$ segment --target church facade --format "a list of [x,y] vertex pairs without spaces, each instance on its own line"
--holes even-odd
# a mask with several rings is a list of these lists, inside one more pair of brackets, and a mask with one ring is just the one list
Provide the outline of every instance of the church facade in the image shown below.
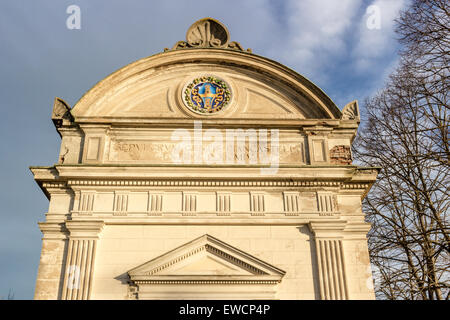
[[357,101],[351,102],[341,110],[312,82],[279,63],[252,53],[230,39],[228,29],[217,20],[206,18],[194,23],[187,31],[186,38],[163,52],[134,62],[108,76],[93,87],[72,108],[61,99],[55,98],[52,119],[62,140],[58,162],[53,166],[30,167],[35,180],[49,200],[49,209],[39,227],[43,234],[41,256],[34,299],[374,299],[366,235],[370,226],[364,219],[361,202],[376,179],[377,169],[352,165],[351,145],[360,121]]

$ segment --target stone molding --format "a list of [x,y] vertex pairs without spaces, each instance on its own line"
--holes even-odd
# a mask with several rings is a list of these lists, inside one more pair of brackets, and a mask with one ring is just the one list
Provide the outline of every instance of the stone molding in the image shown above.
[[334,181],[270,181],[238,180],[221,181],[207,180],[179,180],[175,181],[171,180],[69,180],[67,185],[74,186],[123,186],[127,187],[142,186],[167,186],[171,187],[178,186],[202,186],[225,187],[279,187],[339,187],[349,189],[363,189],[368,188],[371,184],[351,183],[346,183]]
[[280,282],[276,280],[137,280],[132,283],[139,284],[194,284],[198,285],[205,284],[267,284],[274,285]]

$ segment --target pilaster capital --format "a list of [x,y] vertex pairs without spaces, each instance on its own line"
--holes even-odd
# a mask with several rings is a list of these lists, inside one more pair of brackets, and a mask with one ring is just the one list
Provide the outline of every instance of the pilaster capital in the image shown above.
[[371,228],[371,224],[367,222],[351,222],[346,225],[344,230],[346,238],[348,239],[361,240],[366,240],[367,238],[367,234]]
[[66,239],[68,236],[68,231],[65,226],[64,223],[50,222],[38,222],[38,225],[40,229],[43,234],[43,239],[50,240],[50,239],[55,240]]
[[68,127],[64,127],[58,128],[58,130],[61,134],[63,136],[72,136],[81,137],[82,135],[82,134],[79,127],[77,126],[72,126]]
[[343,233],[348,221],[343,220],[318,220],[316,221],[310,221],[308,225],[309,229],[314,235],[317,240],[319,238],[324,239],[342,239],[344,234]]
[[316,126],[306,126],[302,128],[304,133],[308,136],[326,136],[331,133],[333,129],[332,128],[318,125],[314,125]]
[[99,235],[103,228],[105,223],[101,220],[96,220],[92,221],[66,221],[66,226],[69,231],[71,239],[98,239]]

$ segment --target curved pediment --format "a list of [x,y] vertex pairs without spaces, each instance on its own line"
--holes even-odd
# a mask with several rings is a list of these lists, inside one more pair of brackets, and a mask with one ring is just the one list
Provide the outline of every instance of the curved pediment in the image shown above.
[[[112,122],[128,121],[133,118],[143,121],[159,118],[184,119],[236,119],[240,120],[261,119],[272,119],[276,120],[293,119],[340,119],[342,113],[326,95],[311,82],[284,66],[268,59],[246,52],[236,50],[216,48],[189,48],[169,51],[139,60],[119,70],[98,83],[81,98],[71,111],[77,122],[89,122],[93,121]],[[192,110],[186,103],[186,86],[203,77],[212,77],[226,83],[229,91],[229,100],[221,112],[201,114]]]

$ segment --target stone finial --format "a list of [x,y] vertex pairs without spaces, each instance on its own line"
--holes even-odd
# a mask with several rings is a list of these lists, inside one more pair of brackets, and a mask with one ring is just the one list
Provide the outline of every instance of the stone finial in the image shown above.
[[360,121],[360,116],[358,104],[357,100],[354,100],[346,105],[343,109],[342,113],[341,120],[351,120]]
[[54,124],[57,128],[61,127],[64,123],[65,122],[69,122],[69,123],[73,122],[73,117],[70,112],[70,107],[64,100],[57,97],[55,97],[53,109],[51,118]]
[[[227,28],[219,21],[211,18],[203,18],[191,25],[186,34],[186,41],[178,41],[172,49],[173,50],[185,48],[223,48],[244,51],[243,47],[237,42],[229,42],[229,33]],[[247,49],[248,52],[251,52],[251,49]]]

